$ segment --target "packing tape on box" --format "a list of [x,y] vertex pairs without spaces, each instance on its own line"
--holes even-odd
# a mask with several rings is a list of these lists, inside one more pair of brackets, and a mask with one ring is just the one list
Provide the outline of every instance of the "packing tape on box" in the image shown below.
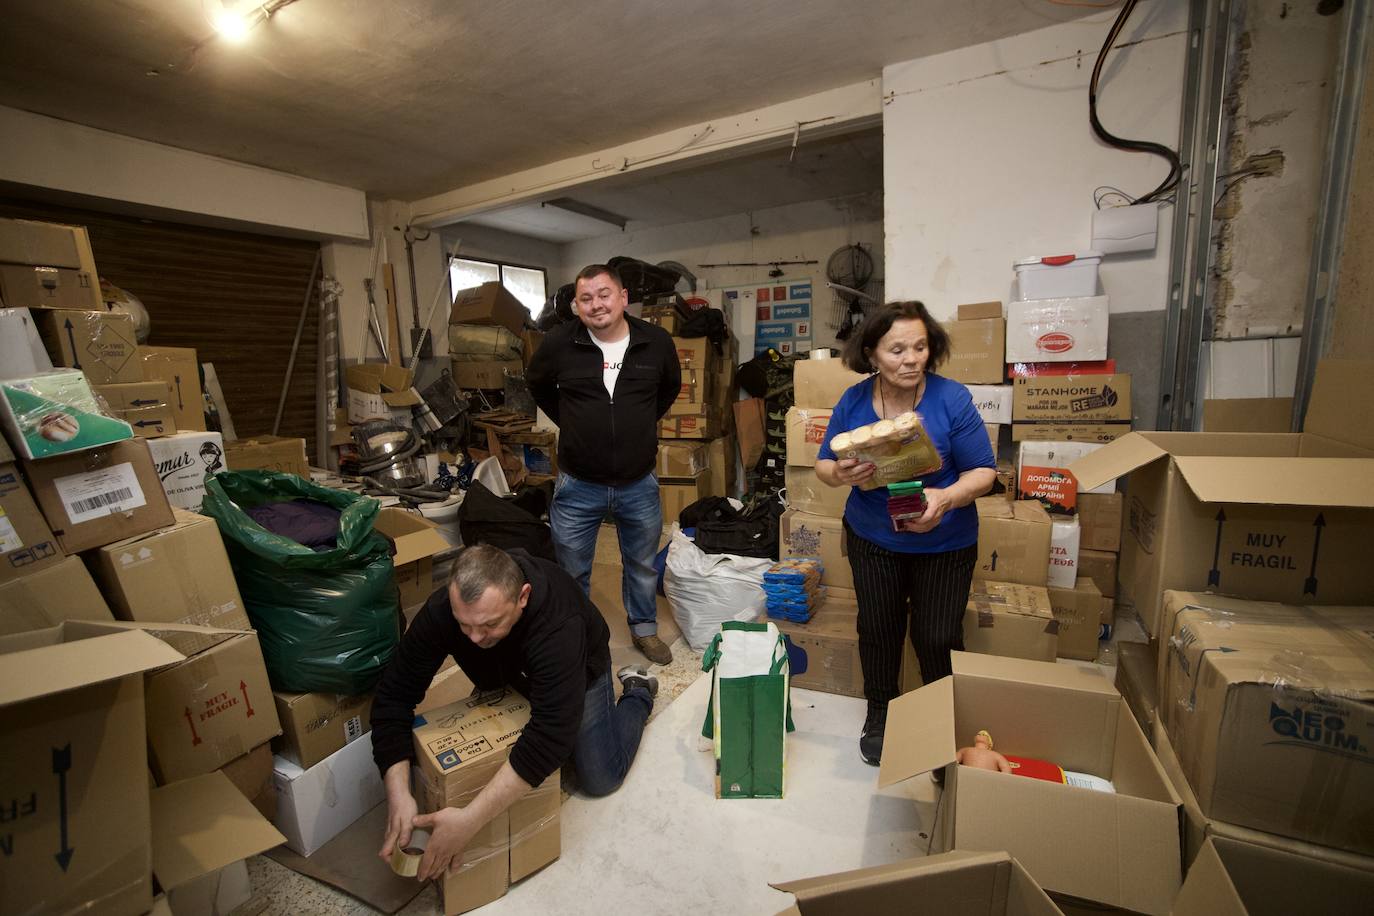
[[412,831],[410,842],[404,847],[396,846],[391,857],[391,867],[394,873],[402,877],[415,877],[418,873],[419,865],[430,838],[430,832],[421,828],[417,828]]

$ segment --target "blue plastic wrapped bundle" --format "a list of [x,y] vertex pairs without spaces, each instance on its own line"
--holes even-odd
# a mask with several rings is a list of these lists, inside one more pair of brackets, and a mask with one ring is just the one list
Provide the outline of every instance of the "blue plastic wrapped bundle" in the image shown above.
[[805,623],[823,599],[824,591],[820,584],[823,568],[819,558],[803,557],[781,559],[764,573],[762,587],[765,593],[767,614],[771,617]]

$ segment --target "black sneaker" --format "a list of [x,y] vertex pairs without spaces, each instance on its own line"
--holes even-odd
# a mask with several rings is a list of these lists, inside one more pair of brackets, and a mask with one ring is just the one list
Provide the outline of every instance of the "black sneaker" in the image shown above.
[[652,699],[656,696],[659,688],[658,679],[641,666],[628,665],[621,668],[617,673],[617,677],[622,685],[622,695],[632,688],[641,688],[647,691]]
[[881,758],[885,730],[887,711],[887,706],[870,703],[864,725],[859,742],[860,753],[864,762],[873,766],[878,766]]

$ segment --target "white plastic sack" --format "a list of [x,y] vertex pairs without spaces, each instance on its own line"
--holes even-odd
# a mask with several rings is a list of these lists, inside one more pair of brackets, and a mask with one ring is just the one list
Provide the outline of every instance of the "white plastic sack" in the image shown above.
[[674,525],[666,562],[664,589],[678,625],[692,649],[703,652],[726,621],[753,621],[758,619],[765,609],[766,596],[762,588],[763,574],[773,563],[772,559],[736,556],[727,554],[706,554]]

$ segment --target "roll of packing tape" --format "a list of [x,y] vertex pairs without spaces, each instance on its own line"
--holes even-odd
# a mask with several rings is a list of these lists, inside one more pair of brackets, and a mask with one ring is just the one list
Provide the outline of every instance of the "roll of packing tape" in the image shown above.
[[430,833],[426,830],[417,828],[413,830],[409,844],[404,847],[396,847],[391,858],[391,869],[398,875],[404,877],[413,877],[417,875],[420,862],[430,838]]

